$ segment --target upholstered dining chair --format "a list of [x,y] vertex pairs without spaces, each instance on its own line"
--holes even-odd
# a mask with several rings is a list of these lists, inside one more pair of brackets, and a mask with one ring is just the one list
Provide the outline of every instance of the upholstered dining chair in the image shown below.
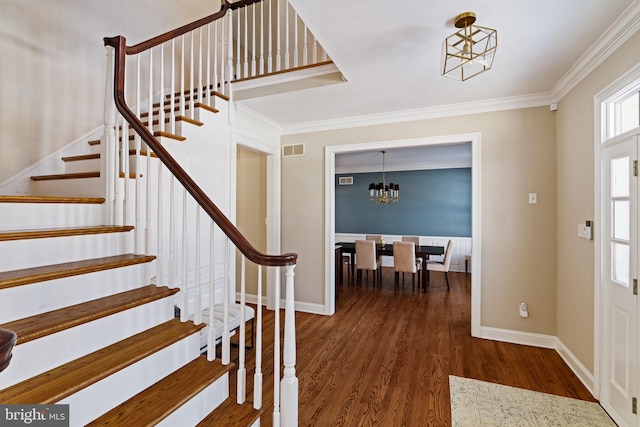
[[417,261],[415,255],[415,244],[412,242],[393,242],[393,249],[394,264],[395,276],[395,288],[397,289],[399,285],[399,273],[403,272],[403,284],[404,282],[404,272],[412,273],[412,291],[415,292],[415,276],[418,272],[418,279],[420,279],[420,274],[422,263]]
[[375,287],[377,277],[379,277],[381,284],[381,260],[376,257],[376,242],[372,240],[356,240],[355,244],[356,262],[355,266],[357,277],[356,283],[361,282],[362,276],[362,270],[367,270],[367,275],[369,270],[373,271],[373,282]]
[[444,256],[443,261],[434,261],[428,260],[426,265],[427,269],[427,281],[429,278],[429,271],[440,271],[445,273],[445,277],[447,286],[447,289],[450,289],[448,275],[450,264],[453,246],[452,240],[449,240],[446,247]]
[[[402,236],[402,242],[413,242],[415,246],[419,246],[420,244],[420,240],[418,236]],[[422,263],[423,261],[424,260],[420,257],[419,257],[415,259],[417,260],[415,261]]]

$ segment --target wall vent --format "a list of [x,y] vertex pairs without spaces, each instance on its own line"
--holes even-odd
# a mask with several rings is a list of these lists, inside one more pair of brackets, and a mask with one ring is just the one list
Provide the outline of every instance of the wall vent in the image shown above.
[[283,157],[294,156],[300,156],[304,155],[304,144],[295,144],[293,145],[284,145],[282,148],[282,153]]
[[339,177],[339,181],[338,184],[341,185],[352,185],[353,183],[353,177],[351,176],[345,176],[343,177]]

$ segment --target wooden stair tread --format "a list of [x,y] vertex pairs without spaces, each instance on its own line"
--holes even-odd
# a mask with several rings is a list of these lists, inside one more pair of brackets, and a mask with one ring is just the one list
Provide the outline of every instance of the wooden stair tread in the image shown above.
[[[94,171],[92,172],[68,173],[47,175],[31,176],[30,179],[34,181],[47,181],[54,180],[75,179],[98,178],[100,177],[100,171]],[[136,177],[135,173],[130,173],[128,178],[135,179]],[[124,178],[125,176],[123,172],[119,172],[119,178]]]
[[0,272],[0,289],[2,289],[34,283],[85,274],[149,262],[157,258],[153,256],[130,254],[118,255],[50,265],[2,272]]
[[65,162],[78,161],[87,160],[100,159],[100,155],[99,153],[96,153],[92,154],[80,155],[74,156],[70,156],[62,157],[61,160]]
[[57,203],[80,204],[103,204],[106,200],[103,198],[75,197],[38,196],[10,195],[0,195],[0,203]]
[[9,387],[0,392],[0,400],[4,403],[18,403],[31,402],[41,404],[49,404],[57,402],[109,376],[186,337],[199,331],[205,324],[196,325],[191,322],[182,322],[178,319],[173,319],[159,325],[89,354]]
[[19,240],[70,236],[96,234],[127,232],[132,230],[135,226],[85,226],[81,227],[67,227],[40,229],[14,230],[0,231],[0,241]]
[[227,398],[223,403],[200,422],[196,427],[208,427],[212,426],[221,427],[250,426],[261,416],[263,409],[255,410],[250,402],[246,402],[240,405],[232,398]]
[[156,383],[120,405],[91,422],[87,426],[120,425],[133,426],[154,425],[165,418],[232,368],[233,364],[224,366],[217,360],[208,363],[206,356],[201,355],[193,361]]
[[180,290],[166,287],[157,287],[153,285],[148,285],[143,287],[78,304],[33,316],[2,324],[0,328],[11,330],[18,335],[17,345],[18,345],[86,323],[157,300],[173,295]]
[[47,175],[31,176],[30,179],[34,181],[40,181],[62,179],[73,179],[96,178],[100,178],[100,172],[98,171],[96,172],[87,172],[75,173],[55,174]]

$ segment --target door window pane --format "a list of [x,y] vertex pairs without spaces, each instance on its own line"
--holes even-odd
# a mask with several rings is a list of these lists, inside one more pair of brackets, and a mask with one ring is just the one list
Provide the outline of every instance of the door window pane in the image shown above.
[[626,244],[616,242],[612,242],[612,280],[626,287],[629,287],[630,266],[629,263],[629,246]]
[[612,197],[629,197],[629,157],[621,157],[623,158],[611,159],[611,175]]
[[625,200],[626,201],[613,201],[613,238],[618,240],[622,240],[629,241],[630,232],[629,215],[629,201]]

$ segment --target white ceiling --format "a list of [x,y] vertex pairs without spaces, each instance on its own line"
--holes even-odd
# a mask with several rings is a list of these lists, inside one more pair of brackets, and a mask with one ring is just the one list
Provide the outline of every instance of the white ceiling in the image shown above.
[[[517,100],[544,105],[557,99],[579,71],[573,65],[591,62],[591,58],[582,56],[602,44],[601,35],[616,33],[640,14],[639,0],[406,0],[399,2],[384,0],[289,0],[292,5],[316,36],[347,80],[343,83],[241,101],[246,106],[270,120],[285,130],[320,123],[344,122],[346,118],[389,115],[398,111],[429,111],[460,110],[462,105],[497,104]],[[441,41],[457,30],[453,25],[454,16],[472,10],[477,16],[476,24],[496,29],[498,34],[498,46],[493,69],[464,82],[457,81],[440,76]]]

